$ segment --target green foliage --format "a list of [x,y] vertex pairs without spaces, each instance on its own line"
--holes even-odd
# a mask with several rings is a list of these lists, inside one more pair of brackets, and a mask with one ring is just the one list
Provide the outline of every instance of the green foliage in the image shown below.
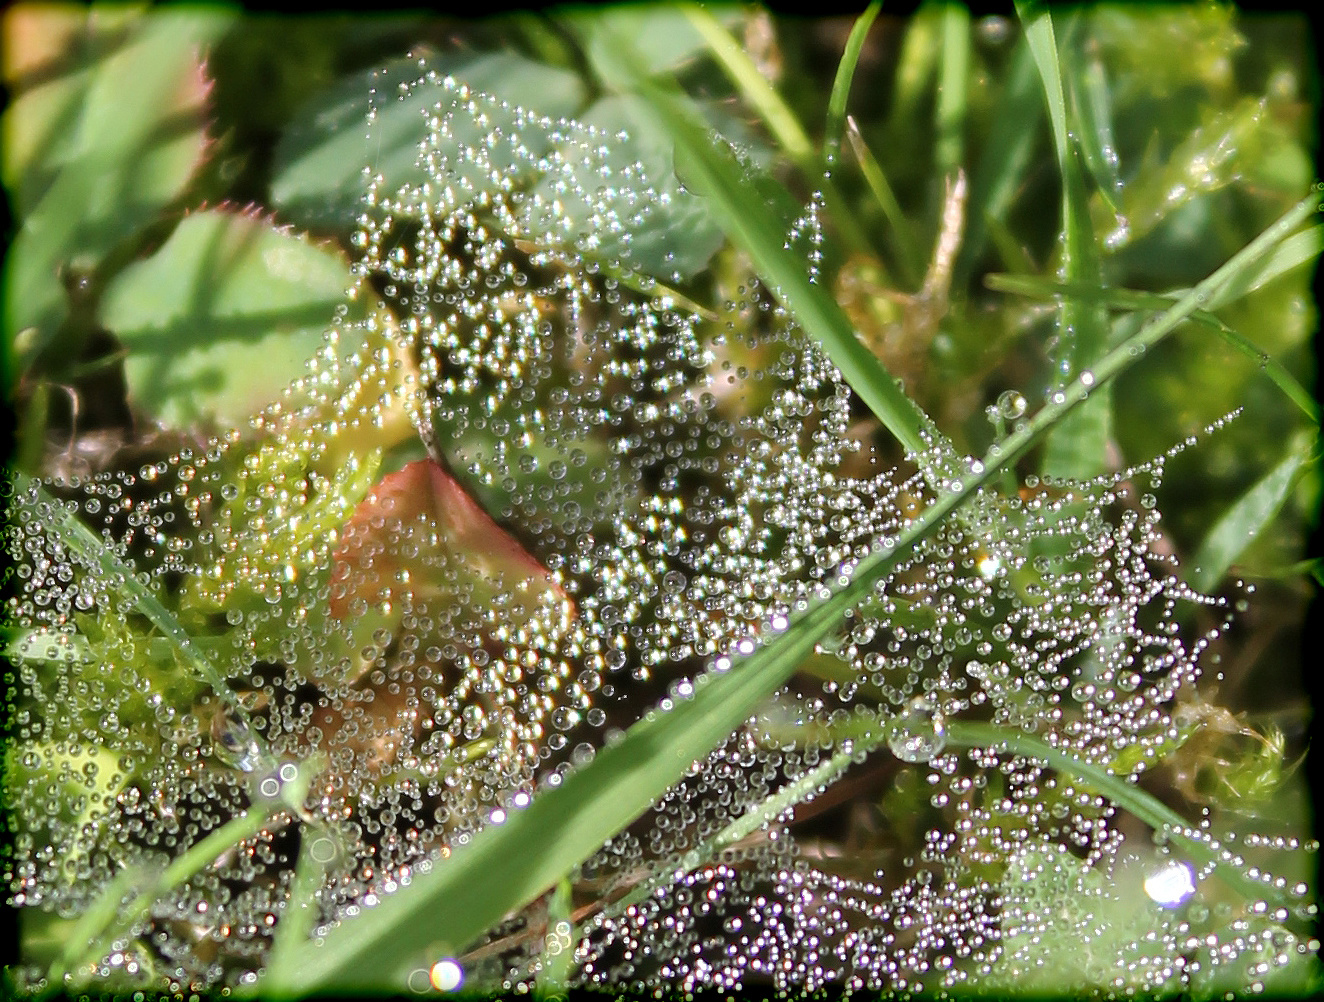
[[257,218],[207,210],[184,218],[158,252],[122,270],[104,291],[99,317],[129,351],[123,368],[131,405],[170,428],[189,429],[211,423],[227,428],[239,427],[248,417],[276,401],[285,387],[304,372],[308,360],[320,349],[324,330],[336,316],[352,278],[342,255],[280,230]]
[[[1183,687],[1171,727],[1088,750],[1061,737],[1093,710],[1089,672],[1108,678],[1129,634],[1103,612],[1053,717],[1028,679],[992,680],[1015,644],[973,613],[953,633],[917,582],[934,553],[957,551],[958,575],[1022,552],[998,598],[1004,621],[1088,601],[1092,555],[1077,544],[1104,509],[1134,504],[1108,478],[1169,468],[1156,502],[1187,582],[1198,592],[1234,591],[1233,573],[1264,579],[1242,611],[1250,620],[1303,604],[1302,540],[1318,505],[1318,413],[1306,351],[1315,319],[1307,274],[1321,248],[1304,100],[1309,55],[1256,45],[1269,32],[1227,7],[1058,11],[1018,5],[1019,24],[929,5],[906,23],[879,17],[876,3],[828,49],[784,28],[757,52],[758,15],[685,6],[533,15],[453,28],[476,39],[458,47],[412,23],[381,29],[364,48],[325,24],[298,24],[276,92],[246,91],[237,71],[271,46],[270,30],[231,15],[19,7],[6,16],[5,180],[18,225],[6,268],[5,332],[22,426],[13,484],[28,559],[5,645],[29,694],[15,744],[5,749],[6,793],[25,829],[10,881],[57,831],[82,830],[57,882],[70,901],[114,843],[103,818],[159,781],[165,718],[191,758],[178,797],[212,772],[249,797],[250,809],[123,869],[79,916],[25,907],[24,989],[53,988],[139,987],[162,973],[97,966],[178,918],[165,903],[211,868],[293,825],[302,833],[263,973],[231,987],[265,997],[410,984],[438,957],[462,957],[515,912],[546,911],[525,986],[554,997],[574,974],[583,868],[755,718],[806,763],[781,790],[692,835],[681,857],[650,859],[627,893],[594,904],[617,918],[814,799],[885,744],[902,765],[875,803],[912,844],[955,809],[925,792],[929,761],[943,747],[1029,765],[1054,807],[1123,814],[1156,833],[1144,859],[1086,859],[1014,811],[996,767],[964,804],[1024,838],[1014,851],[967,839],[946,858],[955,881],[998,889],[1002,953],[989,965],[957,961],[961,986],[994,993],[1277,990],[1320,983],[1300,926],[1302,896],[1263,880],[1256,831],[1304,832],[1307,818],[1275,816],[1302,746],[1298,692],[1208,710]],[[692,314],[751,388],[731,414],[775,406],[756,384],[767,334],[745,291],[761,282],[777,316],[820,345],[851,391],[856,433],[869,452],[842,480],[909,463],[921,475],[893,489],[889,541],[835,566],[785,618],[643,713],[502,822],[444,831],[445,849],[372,908],[353,907],[327,930],[328,883],[352,855],[351,815],[387,787],[451,786],[501,760],[506,734],[477,724],[431,763],[391,761],[340,816],[312,793],[337,775],[314,737],[297,763],[280,758],[259,726],[260,695],[231,669],[277,663],[350,702],[375,685],[400,620],[474,599],[499,626],[466,624],[483,655],[536,620],[539,599],[585,615],[513,535],[530,498],[560,497],[587,509],[624,438],[584,438],[582,469],[551,471],[560,452],[520,440],[550,402],[527,397],[417,411],[423,341],[402,280],[351,266],[375,233],[385,262],[404,271],[423,223],[463,209],[474,232],[510,197],[524,233],[557,234],[604,302]],[[852,661],[878,629],[937,643],[925,661],[979,666],[997,714],[943,718],[947,667],[916,669],[904,704]],[[99,466],[157,484],[175,533],[157,533],[134,498],[72,515],[73,476],[99,433],[119,443]],[[1201,916],[1165,910],[1140,883],[1173,846],[1201,866]],[[431,534],[394,536],[380,491],[426,469],[441,489],[415,513]],[[1234,916],[1250,946],[1179,973],[1169,947]],[[510,447],[529,459],[528,482],[475,482],[432,461]],[[1215,609],[1179,592],[1157,626],[1222,642]],[[264,116],[252,132],[209,133],[208,69],[220,75],[226,116]],[[348,554],[362,553],[386,602],[333,592]],[[429,588],[426,565],[378,555],[396,545],[444,550],[454,587]],[[1247,848],[1234,859],[1185,822],[1199,807]],[[794,688],[860,694],[858,713],[817,712]],[[1219,676],[1250,689],[1262,666],[1219,649]],[[830,844],[825,859],[889,852],[878,832]],[[43,611],[66,584],[97,615]],[[238,746],[229,769],[201,735],[208,722]],[[601,151],[581,159],[570,119],[600,131]],[[446,123],[446,173],[421,158]],[[448,75],[503,105],[437,86]],[[262,194],[244,213],[226,203],[252,186]],[[402,55],[397,30],[433,43]],[[405,190],[427,192],[425,206],[390,199]],[[622,525],[644,497],[620,495]],[[102,703],[85,695],[109,665]],[[559,636],[528,645],[546,661]],[[518,236],[509,245],[552,271]],[[1194,441],[1235,408],[1242,417]],[[90,404],[116,394],[109,418]],[[41,718],[65,702],[69,720]]]
[[15,377],[43,353],[57,365],[82,347],[60,337],[71,305],[62,283],[96,281],[99,266],[139,233],[180,197],[205,154],[205,78],[199,54],[231,24],[222,14],[170,13],[162,17],[138,18],[125,9],[109,10],[91,21],[30,9],[10,13],[11,43],[26,61],[45,51],[51,63],[20,68],[45,74],[45,79],[23,91],[5,111],[4,181],[21,224],[7,259],[5,327],[18,356]]

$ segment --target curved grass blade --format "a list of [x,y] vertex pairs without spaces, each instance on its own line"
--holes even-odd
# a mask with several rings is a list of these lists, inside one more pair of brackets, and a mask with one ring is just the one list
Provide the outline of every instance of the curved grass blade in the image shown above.
[[882,7],[882,0],[873,0],[856,21],[847,40],[834,80],[829,99],[823,146],[826,161],[829,166],[839,155],[850,89],[867,34]]
[[719,63],[750,106],[756,110],[786,155],[819,185],[839,233],[853,249],[860,250],[867,246],[867,240],[854,220],[854,216],[843,208],[844,202],[829,177],[823,174],[817,152],[796,116],[743,49],[720,22],[710,13],[694,4],[682,4],[680,9],[708,44]]
[[[1052,19],[1048,11],[1018,2],[1016,8],[1043,85],[1062,189],[1061,256],[1059,276],[1068,281],[1101,282],[1100,264],[1081,170],[1074,154],[1071,130],[1080,126],[1069,119]],[[1111,431],[1111,394],[1106,390],[1064,421],[1047,439],[1041,471],[1050,476],[1085,479],[1102,472]],[[1063,301],[1059,319],[1059,347],[1056,359],[1062,381],[1085,370],[1102,352],[1106,343],[1106,324],[1098,307]]]
[[1082,780],[1158,832],[1162,832],[1179,844],[1199,865],[1213,867],[1225,881],[1251,900],[1265,900],[1289,908],[1293,903],[1286,894],[1269,883],[1256,880],[1198,836],[1199,830],[1179,814],[1139,787],[1095,764],[1091,763],[1020,731],[977,722],[952,721],[948,724],[946,744],[950,747],[994,749],[1034,759],[1076,779]]
[[[1214,867],[1226,882],[1253,900],[1263,897],[1284,907],[1292,902],[1275,887],[1256,881],[1211,849],[1207,843],[1194,835],[1186,819],[1137,785],[1101,767],[1016,729],[986,723],[949,720],[946,725],[945,747],[955,749],[993,749],[1034,759],[1089,787],[1182,846],[1200,864]],[[789,809],[814,796],[846,771],[851,762],[889,742],[896,732],[895,719],[872,713],[863,713],[835,730],[840,747],[832,756],[764,800],[685,854],[677,865],[691,870],[763,827],[768,826]],[[608,914],[617,914],[642,901],[675,873],[676,865],[660,869],[608,908]]]
[[[211,864],[227,850],[260,833],[273,816],[288,808],[283,801],[270,801],[263,807],[250,809],[209,834],[154,876],[142,868],[134,868],[124,871],[110,884],[71,932],[65,950],[52,966],[47,976],[48,991],[61,991],[65,986],[65,975],[87,962],[107,953],[114,938],[143,918],[155,901]],[[126,908],[121,908],[124,898],[135,889],[140,889]]]
[[1118,200],[1123,186],[1113,130],[1110,91],[1105,69],[1097,54],[1082,55],[1071,75],[1070,97],[1074,117],[1081,127],[1078,137],[1080,150],[1086,167],[1102,200],[1118,220],[1119,227],[1124,225]]
[[608,48],[616,63],[603,69],[644,97],[652,114],[674,139],[676,167],[693,187],[707,197],[723,231],[752,258],[755,268],[809,336],[818,341],[855,391],[909,452],[918,456],[941,438],[935,426],[859,339],[843,311],[825,289],[811,281],[799,256],[786,246],[786,235],[780,232],[731,151],[718,146],[705,125],[695,119],[678,89],[641,76],[631,41],[614,35]]
[[121,592],[132,599],[138,610],[167,638],[178,654],[214,691],[237,721],[249,724],[247,709],[220,673],[185,629],[129,564],[29,476],[15,471],[13,479],[15,493],[26,495],[30,503],[40,511],[49,532],[88,566],[96,567]]
[[287,962],[285,958],[305,942],[317,919],[316,892],[325,883],[327,871],[346,854],[346,847],[338,831],[324,823],[309,824],[302,834],[300,851],[289,898],[276,927],[269,960],[270,965],[279,966]]
[[923,256],[912,236],[910,224],[877,160],[866,145],[852,116],[846,115],[847,137],[867,185],[890,224],[891,238],[895,245],[893,256],[903,281],[908,289],[918,290],[924,268]]
[[[1180,293],[1161,294],[1091,285],[1087,283],[1063,282],[1031,276],[992,274],[985,278],[986,286],[993,290],[1049,300],[1064,295],[1099,303],[1110,308],[1135,311],[1161,311],[1169,308]],[[1205,308],[1193,311],[1188,319],[1213,329],[1231,345],[1261,368],[1265,374],[1305,416],[1315,423],[1319,421],[1319,406],[1311,395],[1281,363],[1265,354],[1248,339]],[[1284,245],[1302,236],[1313,236],[1317,230],[1324,234],[1324,227],[1315,227],[1285,241]],[[1232,301],[1233,297],[1222,295],[1220,305]]]
[[1191,569],[1188,573],[1190,584],[1197,590],[1206,591],[1215,587],[1235,561],[1274,519],[1306,471],[1311,460],[1308,448],[1297,447],[1235,502],[1210,530],[1191,559]]
[[1324,251],[1324,226],[1314,226],[1288,238],[1253,268],[1248,269],[1204,305],[1207,310],[1213,310],[1257,290],[1282,275],[1301,265],[1314,260]]
[[737,42],[713,15],[697,5],[686,3],[679,6],[681,11],[707,43],[723,69],[735,84],[747,103],[755,110],[765,123],[785,154],[797,164],[806,165],[814,159],[814,146],[795,115]]

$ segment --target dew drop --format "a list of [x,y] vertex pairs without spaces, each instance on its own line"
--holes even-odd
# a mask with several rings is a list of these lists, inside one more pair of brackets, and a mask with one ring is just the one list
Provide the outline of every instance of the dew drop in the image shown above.
[[887,743],[894,755],[906,762],[915,763],[929,762],[946,747],[946,732],[945,717],[928,697],[918,696],[913,698],[893,721],[893,732]]

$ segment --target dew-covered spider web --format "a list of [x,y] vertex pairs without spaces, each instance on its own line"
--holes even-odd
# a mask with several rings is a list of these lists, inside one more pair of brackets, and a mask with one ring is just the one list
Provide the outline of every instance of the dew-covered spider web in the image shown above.
[[[523,807],[643,719],[690,697],[702,673],[729,671],[872,553],[887,549],[942,490],[943,449],[884,470],[851,390],[829,359],[752,276],[700,310],[672,292],[656,213],[690,198],[667,162],[623,162],[620,136],[516,109],[421,68],[384,101],[416,103],[427,128],[410,176],[371,174],[358,230],[355,298],[369,319],[337,323],[303,379],[241,434],[174,445],[156,461],[19,485],[11,502],[16,688],[6,793],[16,825],[8,888],[34,937],[71,937],[97,905],[143,903],[58,973],[72,983],[216,988],[254,983],[294,894],[311,895],[314,934],[398,891],[413,870]],[[566,966],[570,985],[647,993],[747,987],[797,996],[823,989],[904,994],[971,987],[1138,994],[1245,990],[1310,949],[1312,845],[1292,831],[1225,832],[1195,811],[1182,834],[1156,827],[1096,780],[1103,773],[1136,790],[1214,714],[1201,689],[1237,601],[1193,592],[1170,555],[1153,499],[1167,456],[1107,479],[988,488],[870,589],[784,686],[667,794],[570,877],[569,921],[555,921],[546,899],[509,918],[415,989],[529,990],[551,962]],[[386,454],[379,431],[406,420],[428,450]],[[248,811],[262,815],[251,833],[181,859]],[[811,213],[789,243],[816,252]],[[302,854],[319,861],[310,887],[295,886]],[[19,975],[35,987],[49,968],[28,963]],[[1007,398],[1005,419],[1020,420],[1026,402]]]

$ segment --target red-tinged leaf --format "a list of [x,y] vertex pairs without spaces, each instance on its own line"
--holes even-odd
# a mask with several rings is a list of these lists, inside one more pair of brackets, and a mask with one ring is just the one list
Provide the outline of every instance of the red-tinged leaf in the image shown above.
[[549,611],[561,623],[573,616],[573,607],[552,575],[490,517],[440,465],[430,459],[413,462],[383,479],[358,506],[344,529],[341,544],[334,556],[330,605],[333,616],[341,619],[358,614],[368,606],[442,598],[499,614],[501,620],[518,626],[541,612],[544,624]]

